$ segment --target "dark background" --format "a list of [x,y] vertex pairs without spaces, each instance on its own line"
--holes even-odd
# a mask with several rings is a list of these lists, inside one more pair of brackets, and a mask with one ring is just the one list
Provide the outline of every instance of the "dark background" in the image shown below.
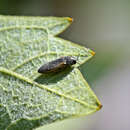
[[80,44],[92,49],[96,52],[96,56],[87,63],[82,66],[81,70],[84,76],[91,86],[103,105],[103,107],[100,111],[88,116],[77,119],[63,121],[40,128],[39,130],[43,129],[50,130],[111,130],[130,130],[130,101],[129,103],[130,95],[130,14],[130,0],[67,0],[0,0],[0,14],[2,15],[43,16],[71,16],[74,20],[73,24],[63,33],[59,36],[64,38]]

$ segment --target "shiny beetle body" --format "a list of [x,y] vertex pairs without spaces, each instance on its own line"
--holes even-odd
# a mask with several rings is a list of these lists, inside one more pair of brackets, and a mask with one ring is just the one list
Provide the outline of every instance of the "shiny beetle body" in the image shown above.
[[74,64],[76,64],[76,59],[72,58],[74,57],[68,56],[64,56],[66,57],[62,57],[47,63],[41,66],[38,70],[39,73],[47,74],[48,73],[58,72],[61,71],[66,68]]

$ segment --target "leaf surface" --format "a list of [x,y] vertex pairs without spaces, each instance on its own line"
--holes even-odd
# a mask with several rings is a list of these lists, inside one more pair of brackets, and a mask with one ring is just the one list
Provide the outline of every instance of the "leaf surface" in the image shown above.
[[[60,120],[67,118],[77,117],[90,114],[100,109],[101,108],[101,104],[95,95],[90,88],[86,81],[83,77],[78,68],[82,64],[89,60],[93,56],[94,52],[89,49],[63,39],[56,37],[56,35],[60,33],[66,29],[71,23],[73,19],[66,17],[61,18],[51,17],[22,17],[0,16],[0,37],[1,35],[0,44],[0,129],[2,130],[6,129],[11,130],[20,129],[27,130],[31,129]],[[70,68],[58,73],[53,73],[46,75],[42,75],[37,72],[38,68],[43,64],[63,56],[72,56],[77,58],[77,64]]]

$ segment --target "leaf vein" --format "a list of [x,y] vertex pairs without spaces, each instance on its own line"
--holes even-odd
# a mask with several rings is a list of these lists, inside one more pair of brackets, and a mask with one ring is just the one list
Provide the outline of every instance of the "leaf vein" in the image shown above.
[[44,89],[57,95],[68,99],[72,100],[81,104],[85,106],[93,108],[97,108],[97,106],[91,105],[91,106],[87,103],[83,101],[81,101],[78,99],[76,99],[67,95],[65,95],[50,88],[48,88],[44,85],[39,84],[34,81],[31,80],[26,77],[24,77],[21,75],[12,71],[2,67],[0,67],[0,72],[2,72],[16,78],[24,81],[28,83],[36,86],[42,89]]
[[12,69],[14,71],[22,66],[27,63],[33,60],[34,59],[39,58],[46,55],[58,55],[56,54],[63,55],[61,54],[66,55],[71,55],[69,56],[73,55],[78,56],[78,54],[67,53],[63,52],[57,52],[59,53],[55,52],[44,52],[46,53],[42,53],[37,55],[33,57],[31,57],[25,60],[20,64],[19,64],[15,67]]
[[8,26],[10,27],[6,27],[0,28],[0,32],[9,30],[18,29],[24,28],[27,29],[34,29],[32,28],[36,29],[40,29],[48,31],[47,30],[47,28],[42,26]]

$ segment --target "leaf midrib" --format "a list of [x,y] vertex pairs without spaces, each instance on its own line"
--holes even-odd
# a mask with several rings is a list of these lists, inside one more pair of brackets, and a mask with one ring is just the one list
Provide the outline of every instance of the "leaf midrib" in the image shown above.
[[22,80],[30,84],[35,85],[40,88],[43,89],[44,89],[57,95],[63,97],[74,101],[80,103],[80,104],[88,107],[97,109],[97,107],[93,105],[89,105],[89,104],[83,101],[81,101],[78,99],[76,99],[67,95],[65,95],[54,90],[50,88],[48,88],[44,85],[39,84],[34,81],[31,80],[26,77],[23,76],[17,73],[2,67],[0,67],[0,72],[7,74],[20,80]]

